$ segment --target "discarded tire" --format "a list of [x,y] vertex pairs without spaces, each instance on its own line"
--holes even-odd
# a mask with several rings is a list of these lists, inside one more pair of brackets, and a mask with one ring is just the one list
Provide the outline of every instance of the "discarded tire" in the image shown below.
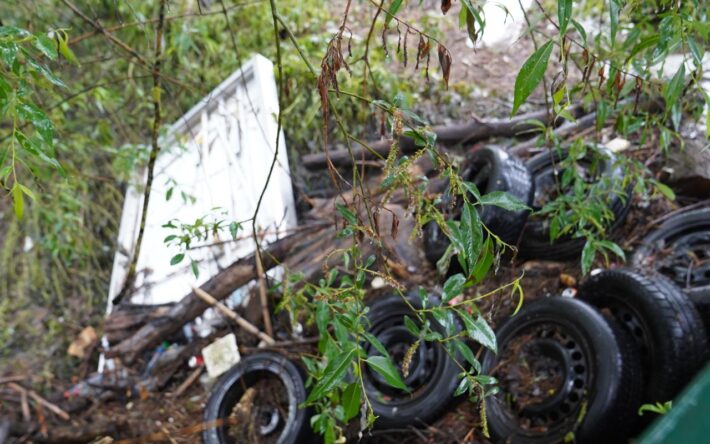
[[[533,215],[528,219],[520,245],[520,253],[526,257],[540,259],[572,259],[580,254],[586,241],[584,238],[562,237],[551,243],[549,221],[543,216],[537,217]],[[567,149],[561,150],[551,150],[538,154],[527,161],[526,165],[532,175],[535,186],[534,197],[532,207],[534,211],[539,211],[552,199],[557,192],[557,186],[564,170],[560,169],[559,165],[569,154]],[[615,164],[615,157],[612,152],[604,148],[598,148],[598,156],[588,156],[577,161],[578,165],[590,175],[590,180],[598,181],[605,179],[610,184],[621,184],[624,178],[622,169]],[[620,196],[612,192],[607,203],[608,207],[614,215],[614,220],[608,229],[608,233],[616,230],[623,222],[630,208],[630,189],[626,189],[625,195]],[[568,189],[564,188],[560,191],[564,194],[573,191]]]
[[702,318],[707,332],[710,333],[710,208],[704,208],[679,214],[668,219],[655,230],[645,237],[631,258],[631,264],[636,268],[656,271],[668,277],[690,297]]
[[707,345],[704,327],[694,306],[685,294],[668,279],[660,275],[649,277],[627,269],[605,270],[592,277],[580,287],[579,296],[600,309],[607,309],[633,338],[641,354],[647,379],[644,402],[664,402],[672,399],[707,360]]
[[206,444],[216,444],[250,442],[275,442],[281,444],[306,442],[311,433],[307,411],[299,407],[306,399],[306,392],[302,376],[296,365],[281,355],[269,352],[263,352],[245,358],[221,377],[212,390],[204,411],[204,422],[217,425],[203,431],[203,439]]
[[[499,148],[493,147],[483,147],[474,152],[463,172],[464,180],[474,183],[482,195],[497,191],[506,192],[527,205],[531,205],[534,194],[534,185],[530,172],[521,160]],[[481,209],[480,216],[483,223],[495,234],[507,243],[516,244],[527,220],[529,210],[511,211],[496,206],[486,205]]]
[[494,442],[519,443],[556,443],[566,441],[571,435],[577,443],[595,443],[604,440],[620,441],[627,436],[636,421],[636,410],[640,404],[643,389],[639,356],[629,339],[613,320],[605,318],[601,313],[582,301],[558,297],[537,300],[525,306],[520,313],[504,322],[497,331],[499,350],[498,356],[486,349],[482,362],[483,373],[498,378],[501,391],[489,398],[486,404],[488,426]]
[[[402,374],[402,364],[404,356],[417,339],[407,329],[404,324],[405,315],[416,322],[414,314],[399,295],[387,295],[376,299],[370,306],[367,316],[370,324],[369,332],[381,342],[390,355],[402,378],[411,391],[409,393],[391,386],[378,374],[368,367],[363,368],[363,383],[375,415],[379,417],[374,425],[379,428],[405,428],[411,426],[422,426],[433,421],[443,413],[453,400],[458,381],[458,368],[439,342],[422,341],[412,356],[407,377]],[[421,303],[418,297],[413,295],[408,297],[409,303],[416,308],[421,308]],[[444,328],[433,319],[429,320],[437,331],[444,332]],[[368,356],[381,354],[373,347],[366,346]],[[433,306],[439,303],[434,298],[430,297]],[[460,328],[456,323],[453,327],[457,332]]]
[[[527,205],[531,205],[534,193],[534,187],[530,173],[521,160],[499,148],[489,146],[475,150],[463,168],[461,175],[464,180],[474,183],[482,195],[497,191],[508,193]],[[501,238],[504,242],[515,245],[526,222],[529,210],[511,211],[492,205],[486,205],[480,209],[480,220],[495,234]],[[430,261],[435,264],[444,253],[449,244],[448,238],[444,234],[436,223],[432,222],[425,227],[424,232],[425,254]],[[453,207],[451,217],[459,218],[461,209],[460,202],[453,206],[448,198],[442,203],[447,207]],[[447,208],[442,210],[446,214]]]

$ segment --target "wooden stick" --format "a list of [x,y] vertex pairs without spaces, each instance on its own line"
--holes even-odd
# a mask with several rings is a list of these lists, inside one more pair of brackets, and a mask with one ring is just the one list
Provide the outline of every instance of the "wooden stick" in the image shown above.
[[273,330],[271,320],[267,294],[266,282],[264,270],[261,259],[260,247],[256,244],[256,265],[259,284],[260,303],[261,303],[263,321],[265,330],[268,335],[273,337]]
[[176,398],[181,396],[198,378],[202,373],[205,367],[201,365],[194,369],[194,370],[182,384],[178,387],[176,391],[171,394],[171,397]]
[[270,345],[275,343],[274,339],[270,336],[261,331],[255,326],[227,307],[201,288],[193,287],[193,293],[209,305],[212,306],[229,318],[233,320],[241,327],[248,332],[258,337],[265,342]]
[[27,391],[23,388],[20,387],[19,389],[15,388],[19,391],[21,398],[21,408],[24,422],[29,422],[31,419],[31,415],[27,395]]
[[29,395],[34,401],[43,405],[51,411],[61,418],[66,421],[70,421],[70,415],[66,412],[56,405],[48,401],[42,397],[33,390],[29,390],[13,382],[8,384],[9,386],[22,394],[25,393]]
[[14,382],[20,382],[25,380],[27,376],[21,375],[13,375],[9,376],[0,378],[0,385],[7,383]]

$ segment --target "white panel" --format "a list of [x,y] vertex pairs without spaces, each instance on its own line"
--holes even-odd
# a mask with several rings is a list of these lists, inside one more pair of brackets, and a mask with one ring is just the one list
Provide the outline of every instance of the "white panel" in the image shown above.
[[[136,291],[131,297],[132,303],[155,304],[177,301],[190,291],[190,285],[199,285],[238,259],[254,251],[252,239],[190,250],[188,255],[199,262],[200,275],[198,280],[192,275],[187,257],[180,265],[170,266],[170,258],[180,250],[167,247],[163,241],[166,236],[177,232],[161,226],[174,219],[191,224],[197,218],[212,214],[227,221],[243,221],[252,217],[274,156],[277,126],[278,101],[272,62],[257,54],[174,124],[160,143],[163,148],[157,160],[153,185],[150,196],[146,228],[137,267]],[[265,241],[269,242],[284,236],[285,232],[296,225],[295,211],[286,149],[282,134],[279,145],[279,156],[257,218],[257,229],[266,231]],[[136,181],[139,186],[129,187],[125,199],[109,293],[109,304],[122,287],[128,264],[128,252],[132,250],[137,238],[146,173],[142,171]],[[205,244],[231,240],[226,230],[219,238],[211,234]],[[196,197],[195,203],[182,201],[181,192]],[[251,222],[246,222],[240,236],[250,236]],[[172,198],[166,202],[165,193],[171,186],[175,187]],[[215,207],[221,208],[226,214],[215,211]]]

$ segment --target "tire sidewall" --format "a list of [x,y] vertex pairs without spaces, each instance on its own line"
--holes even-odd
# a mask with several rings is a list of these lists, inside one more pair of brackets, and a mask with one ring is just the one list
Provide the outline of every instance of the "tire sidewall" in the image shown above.
[[[368,394],[374,413],[378,418],[374,427],[383,429],[413,426],[418,427],[436,418],[454,399],[454,393],[458,384],[458,377],[459,369],[441,344],[431,344],[438,348],[437,377],[427,389],[427,393],[421,398],[414,402],[408,404],[393,406],[381,402],[377,397],[378,392],[369,381],[365,381],[365,388],[375,389],[374,393]],[[412,318],[413,313],[399,295],[383,295],[370,304],[367,316],[371,326],[398,316],[404,317],[408,315]],[[415,309],[421,309],[421,302],[416,294],[408,294],[406,298]],[[429,301],[432,306],[438,305],[439,301],[435,296],[429,295]],[[444,330],[434,319],[430,318],[433,328],[442,331]],[[460,329],[458,322],[456,328]]]
[[[600,313],[578,300],[553,297],[532,302],[517,316],[508,320],[497,332],[500,350],[521,331],[533,325],[543,323],[555,324],[582,343],[588,361],[593,368],[594,378],[589,383],[591,389],[587,412],[582,423],[574,433],[581,442],[587,442],[599,434],[613,410],[608,408],[616,402],[616,395],[622,380],[623,360],[618,342],[610,325]],[[489,401],[488,425],[493,435],[501,442],[511,438],[513,443],[544,443],[561,441],[570,430],[564,428],[556,430],[554,435],[535,436],[512,424],[513,420],[504,420],[509,414],[496,397]],[[495,365],[497,360],[491,351],[486,351],[482,363],[483,373],[487,374]]]
[[[289,400],[289,414],[279,439],[278,444],[296,444],[308,429],[307,410],[299,407],[306,399],[306,390],[301,372],[297,366],[282,355],[270,352],[262,352],[245,358],[221,377],[212,389],[204,411],[204,422],[220,419],[220,411],[230,389],[249,373],[263,371],[271,373],[279,379],[287,391]],[[224,444],[223,434],[217,426],[203,431],[203,440],[205,444]]]

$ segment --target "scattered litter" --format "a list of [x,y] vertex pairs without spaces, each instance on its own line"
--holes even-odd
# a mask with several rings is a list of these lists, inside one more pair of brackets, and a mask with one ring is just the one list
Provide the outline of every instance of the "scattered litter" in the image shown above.
[[374,289],[378,289],[384,287],[386,284],[385,280],[381,277],[377,276],[372,279],[371,283],[371,287]]
[[86,352],[86,350],[96,344],[98,337],[94,328],[90,326],[84,328],[69,346],[67,352],[70,356],[74,356],[78,358],[83,358]]
[[566,288],[566,289],[562,291],[561,296],[564,297],[569,298],[573,298],[576,296],[577,292],[577,290],[573,288]]
[[215,378],[228,370],[239,362],[241,358],[237,346],[236,338],[234,334],[228,334],[202,349],[202,354],[208,374],[211,378]]
[[613,152],[621,152],[626,150],[632,145],[629,141],[625,139],[617,137],[611,140],[604,145]]
[[568,288],[576,287],[577,283],[577,281],[572,275],[564,273],[560,273],[560,280],[561,284]]

